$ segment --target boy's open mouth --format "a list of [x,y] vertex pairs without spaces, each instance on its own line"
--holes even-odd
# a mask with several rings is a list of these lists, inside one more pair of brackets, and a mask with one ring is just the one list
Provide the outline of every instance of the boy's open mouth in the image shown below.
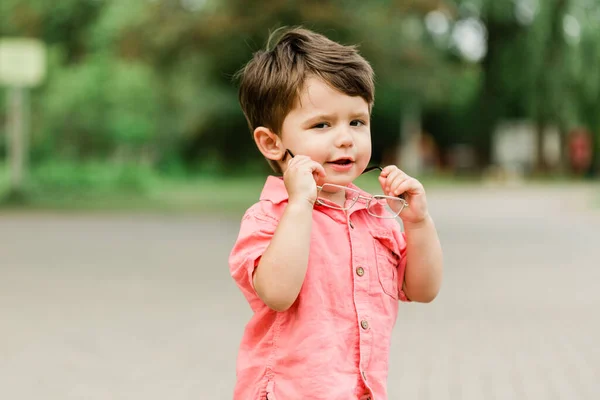
[[344,158],[340,159],[329,162],[330,164],[345,165],[351,164],[353,161],[349,158]]

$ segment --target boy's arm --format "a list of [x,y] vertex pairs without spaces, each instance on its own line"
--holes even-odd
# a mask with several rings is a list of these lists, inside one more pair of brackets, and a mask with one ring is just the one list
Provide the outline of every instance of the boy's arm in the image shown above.
[[406,251],[407,263],[404,278],[405,283],[404,287],[404,291],[406,295],[410,300],[418,302],[431,302],[437,295],[440,289],[442,278],[442,271],[443,259],[441,246],[434,223],[431,217],[427,216],[423,221],[414,223],[408,222],[404,222],[404,228],[406,237],[407,247]]
[[284,172],[284,182],[289,196],[287,205],[269,245],[262,256],[253,274],[253,284],[257,294],[265,304],[275,311],[285,311],[294,303],[299,293],[304,280],[308,264],[312,224],[312,211],[317,195],[316,178],[326,176],[323,166],[313,161],[308,156],[295,156],[288,163]]
[[299,293],[305,277],[308,261],[312,223],[312,205],[307,201],[295,203],[288,203],[273,236],[271,242],[262,256],[253,275],[253,283],[257,294],[266,305],[276,311],[285,311],[293,304]]
[[434,223],[428,212],[427,201],[423,185],[417,180],[409,176],[395,166],[386,166],[380,174],[379,180],[385,194],[389,196],[398,196],[403,193],[410,206],[401,210],[400,214],[404,227],[406,239],[406,268],[404,274],[404,283],[403,291],[410,300],[418,302],[431,302],[437,295],[440,289],[442,279],[443,259],[441,246]]

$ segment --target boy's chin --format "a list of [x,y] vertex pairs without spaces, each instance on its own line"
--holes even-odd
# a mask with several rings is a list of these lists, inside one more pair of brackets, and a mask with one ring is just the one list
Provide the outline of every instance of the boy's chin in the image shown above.
[[326,180],[327,183],[333,184],[341,186],[347,186],[351,184],[356,178],[356,177],[352,175],[347,175],[349,176],[328,176]]

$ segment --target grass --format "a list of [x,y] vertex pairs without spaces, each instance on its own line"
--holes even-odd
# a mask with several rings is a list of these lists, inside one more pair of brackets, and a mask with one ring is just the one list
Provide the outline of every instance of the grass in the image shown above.
[[[46,188],[34,185],[25,191],[24,201],[7,202],[7,182],[0,179],[0,197],[5,200],[1,207],[6,211],[40,210],[65,211],[133,211],[146,212],[239,214],[258,200],[265,180],[265,176],[255,176],[251,177],[229,177],[225,178],[209,177],[202,177],[184,181],[163,179],[157,180],[142,190],[117,189],[111,190],[104,188],[66,189]],[[372,192],[380,191],[376,178],[369,182],[359,182],[360,187]]]
[[215,177],[200,177],[189,179],[178,179],[162,177],[152,171],[134,166],[104,166],[96,164],[80,165],[69,165],[64,163],[47,165],[31,172],[28,184],[22,192],[16,194],[9,190],[10,184],[7,170],[0,167],[0,208],[4,211],[95,211],[186,212],[201,213],[224,212],[239,213],[257,200],[264,181],[262,177],[219,179]]
[[262,179],[255,178],[249,179],[234,179],[220,180],[204,178],[191,181],[160,181],[143,190],[129,190],[125,189],[109,191],[103,190],[64,190],[31,188],[25,191],[25,201],[7,201],[8,192],[5,188],[3,197],[5,201],[2,207],[8,211],[36,210],[41,211],[105,211],[174,212],[211,213],[215,212],[224,213],[239,213],[257,200],[263,183]]
[[[157,176],[144,176],[141,184],[128,173],[126,182],[120,182],[121,176],[116,174],[114,179],[103,175],[101,183],[88,180],[73,185],[68,176],[40,185],[41,178],[29,185],[22,198],[16,197],[11,201],[7,198],[9,184],[8,175],[5,169],[0,169],[0,207],[4,212],[35,211],[75,211],[98,212],[108,211],[178,213],[233,215],[239,215],[259,198],[265,180],[265,176],[231,177],[200,177],[185,179],[169,179]],[[468,178],[457,179],[453,176],[425,176],[421,180],[426,188],[462,187],[477,186],[482,182],[478,179]],[[375,174],[369,174],[358,179],[356,183],[362,188],[373,193],[381,191]],[[545,180],[535,180],[535,184],[547,185],[567,184],[567,181]]]

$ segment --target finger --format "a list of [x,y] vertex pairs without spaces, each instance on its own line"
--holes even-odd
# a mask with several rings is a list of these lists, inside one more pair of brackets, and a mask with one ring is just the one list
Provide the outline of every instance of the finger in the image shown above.
[[294,156],[296,157],[290,157],[288,161],[287,162],[288,167],[289,167],[297,163],[298,161],[298,156]]
[[319,177],[324,178],[326,177],[326,173],[324,168],[321,164],[314,161],[309,157],[305,156],[296,156],[301,157],[297,161],[293,166],[296,170],[300,170],[305,168],[313,174],[315,178]]
[[405,192],[404,186],[408,186],[405,184],[411,180],[406,176],[399,176],[390,186],[389,193],[393,196],[397,196]]
[[317,174],[316,175],[321,178],[325,178],[326,177],[326,173],[324,168],[321,164],[314,161],[311,161],[311,165],[310,163],[309,166],[311,168],[313,175]]
[[306,167],[311,168],[310,165],[315,162],[310,158],[306,156],[297,156],[293,159],[295,160],[293,165],[297,168],[304,168]]
[[385,178],[386,177],[393,171],[398,169],[397,167],[393,165],[390,165],[383,168],[380,174],[380,176]]
[[392,183],[393,181],[397,171],[392,171],[389,175],[385,176],[379,176],[379,181],[383,192],[387,194],[390,188],[391,181]]
[[392,191],[393,195],[398,196],[402,194],[410,194],[416,190],[417,190],[421,187],[420,186],[417,180],[413,178],[409,178],[403,181],[397,186]]
[[380,175],[378,178],[380,185],[383,191],[385,191],[385,187],[386,177]]
[[387,177],[385,185],[385,190],[389,191],[392,187],[397,182],[400,180],[406,179],[407,175],[399,169],[395,169],[397,170],[392,171]]
[[299,155],[292,158],[288,161],[288,167],[301,165],[304,162],[311,161],[311,159],[309,157],[301,155]]

